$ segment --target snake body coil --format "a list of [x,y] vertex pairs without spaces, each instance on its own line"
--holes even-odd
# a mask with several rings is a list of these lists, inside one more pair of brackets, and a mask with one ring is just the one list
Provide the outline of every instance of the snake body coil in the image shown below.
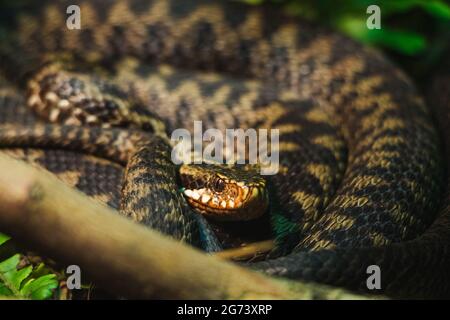
[[[140,135],[134,136],[136,129],[74,127],[69,123],[56,127],[25,118],[26,128],[20,127],[5,115],[0,128],[0,144],[5,147],[48,147],[90,152],[127,164],[126,180],[121,193],[109,190],[117,200],[106,202],[140,221],[147,220],[151,227],[172,231],[176,238],[196,244],[189,236],[196,233],[189,209],[177,189],[175,168],[171,162],[167,145],[150,134],[163,130],[167,134],[178,128],[192,129],[194,120],[201,120],[206,129],[249,128],[279,129],[280,135],[280,171],[268,179],[273,189],[272,223],[278,246],[271,259],[249,265],[256,269],[270,274],[340,286],[366,292],[367,267],[378,264],[382,273],[382,292],[393,296],[450,297],[449,254],[450,198],[444,198],[443,208],[439,212],[444,181],[444,166],[437,132],[427,108],[408,78],[381,55],[333,32],[260,8],[241,6],[227,2],[156,0],[151,1],[75,1],[82,11],[82,29],[69,31],[65,27],[65,12],[69,3],[60,2],[44,5],[41,13],[23,17],[16,25],[9,44],[0,51],[6,74],[31,90],[29,105],[39,97],[44,107],[37,111],[45,114],[54,97],[45,93],[55,91],[53,79],[35,77],[50,60],[79,60],[82,65],[76,72],[89,76],[69,77],[58,82],[58,97],[70,97],[73,91],[88,93],[85,98],[117,109],[129,111],[128,117],[156,119],[143,145]],[[102,112],[91,108],[74,115],[102,122]],[[447,131],[450,111],[443,108],[436,111]],[[64,103],[52,118],[73,119],[74,114],[65,115]],[[96,70],[100,79],[108,78],[110,85],[89,75]],[[127,158],[129,141],[133,142],[133,157]],[[130,124],[117,116],[118,125]],[[448,148],[448,132],[443,135]],[[144,179],[146,171],[153,180]],[[110,182],[116,189],[119,181]],[[7,109],[4,98],[2,108]]]

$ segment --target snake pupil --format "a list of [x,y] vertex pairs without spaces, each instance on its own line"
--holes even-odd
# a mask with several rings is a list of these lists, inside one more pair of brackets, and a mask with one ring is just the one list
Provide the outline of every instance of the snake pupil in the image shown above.
[[223,180],[219,178],[219,179],[216,180],[213,185],[213,189],[217,192],[222,192],[225,188],[225,184]]

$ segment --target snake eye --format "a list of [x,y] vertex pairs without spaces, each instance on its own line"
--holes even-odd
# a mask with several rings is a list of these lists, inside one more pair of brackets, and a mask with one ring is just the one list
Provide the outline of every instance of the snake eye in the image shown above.
[[215,180],[212,187],[213,187],[213,190],[217,192],[222,192],[225,188],[225,182],[221,179],[219,178]]

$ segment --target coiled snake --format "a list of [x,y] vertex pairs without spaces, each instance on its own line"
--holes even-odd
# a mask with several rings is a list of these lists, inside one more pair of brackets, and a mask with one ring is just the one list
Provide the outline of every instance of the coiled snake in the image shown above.
[[[277,247],[267,260],[250,264],[249,267],[274,275],[324,283],[366,292],[367,266],[378,265],[382,273],[382,292],[394,296],[429,297],[448,297],[450,292],[449,265],[449,198],[442,199],[445,173],[438,134],[427,107],[408,78],[380,54],[331,31],[261,8],[242,6],[229,2],[176,0],[130,1],[87,1],[51,2],[11,23],[13,28],[0,51],[5,77],[27,90],[27,100],[7,85],[3,86],[0,134],[0,145],[5,148],[21,148],[7,152],[45,167],[91,196],[119,209],[121,213],[181,240],[211,251],[221,247],[204,218],[193,211],[188,202],[202,212],[218,217],[231,217],[236,213],[248,219],[270,214]],[[192,129],[195,120],[203,121],[204,129],[251,128],[279,129],[279,173],[262,179],[251,169],[206,166],[179,170],[170,159],[171,146],[166,137],[176,128]],[[66,29],[66,7],[74,4],[81,7],[82,27],[79,31]],[[447,130],[449,113],[448,108],[437,111]],[[118,163],[105,162],[91,155],[103,157]],[[181,184],[188,189],[184,197],[180,191]],[[25,103],[35,111],[25,110]],[[448,133],[443,137],[448,145]]]

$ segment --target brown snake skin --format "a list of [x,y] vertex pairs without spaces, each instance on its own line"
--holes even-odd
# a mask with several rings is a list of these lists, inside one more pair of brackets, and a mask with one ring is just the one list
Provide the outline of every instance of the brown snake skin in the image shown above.
[[[70,59],[81,61],[80,74],[98,74],[98,79],[84,81],[93,86],[106,81],[135,99],[140,107],[163,120],[168,134],[176,128],[192,128],[194,119],[203,121],[205,128],[263,128],[280,130],[280,170],[277,175],[268,178],[273,189],[272,226],[278,247],[267,261],[253,263],[251,267],[273,275],[324,283],[366,292],[367,267],[374,264],[380,266],[382,274],[382,289],[376,292],[398,297],[450,297],[449,254],[449,197],[442,197],[445,169],[439,137],[427,107],[409,79],[381,55],[342,36],[306,22],[289,18],[265,8],[253,8],[220,1],[130,1],[69,1],[81,7],[83,26],[81,30],[65,30],[65,2],[56,2],[43,6],[42,12],[22,17],[14,28],[11,44],[0,51],[6,76],[24,88],[46,61]],[[4,85],[1,105],[0,145],[21,148],[10,153],[51,170],[64,180],[95,198],[117,208],[136,190],[151,198],[152,210],[133,203],[129,215],[138,221],[149,220],[148,215],[176,198],[175,181],[158,185],[158,178],[153,188],[131,186],[120,193],[122,166],[77,153],[66,122],[52,140],[54,149],[68,144],[72,150],[33,151],[25,148],[36,144],[24,136],[36,134],[36,118],[26,111],[24,95]],[[444,129],[448,131],[449,117],[448,100],[434,110]],[[63,95],[61,88],[34,78],[43,101],[47,89]],[[175,176],[168,162],[158,168],[170,178]],[[87,139],[80,149],[85,152],[100,141]],[[132,104],[129,110],[134,115],[142,111]],[[38,139],[47,139],[49,132],[41,132]],[[448,149],[448,132],[441,132]],[[190,242],[181,231],[176,238]],[[19,104],[25,111],[17,112]]]

